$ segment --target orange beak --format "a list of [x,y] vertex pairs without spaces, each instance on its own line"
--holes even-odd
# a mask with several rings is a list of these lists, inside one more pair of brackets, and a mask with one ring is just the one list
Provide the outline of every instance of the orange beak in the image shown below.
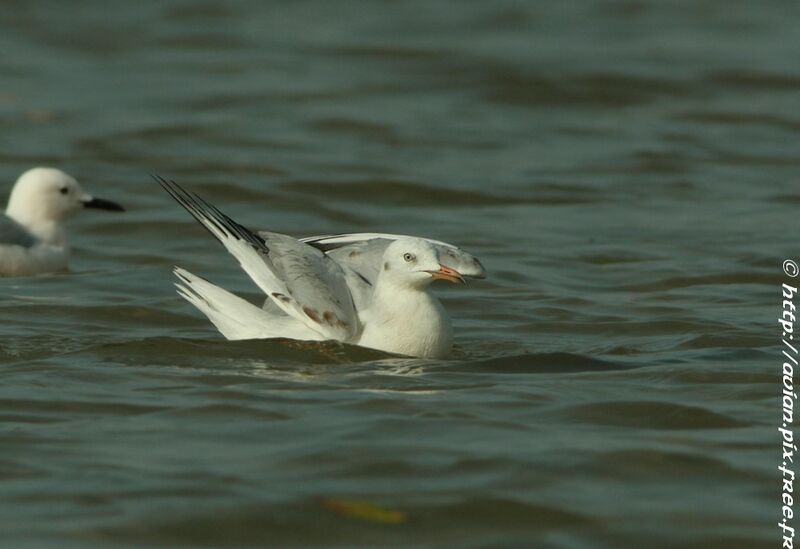
[[432,278],[444,280],[453,283],[465,283],[464,279],[460,273],[450,268],[440,265],[440,269],[436,271],[428,271],[432,277]]

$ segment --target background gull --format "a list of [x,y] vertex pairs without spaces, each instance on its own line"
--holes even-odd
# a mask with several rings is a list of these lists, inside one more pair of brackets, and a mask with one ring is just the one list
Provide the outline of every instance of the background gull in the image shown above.
[[116,203],[91,196],[85,192],[74,178],[58,169],[39,167],[27,171],[18,178],[11,192],[5,214],[0,214],[0,276],[25,276],[62,270],[67,267],[70,250],[63,223],[68,217],[85,208],[94,208],[123,212],[123,207]]
[[202,311],[229,340],[284,337],[302,340],[335,340],[404,355],[426,357],[445,357],[452,348],[452,332],[449,319],[442,305],[428,290],[434,279],[463,284],[465,276],[485,277],[485,270],[477,259],[447,243],[409,236],[374,233],[313,237],[302,241],[286,235],[265,231],[257,233],[250,231],[195,194],[185,191],[176,183],[156,177],[165,189],[225,246],[255,283],[266,293],[271,304],[262,309],[181,268],[174,269],[180,281],[177,285],[179,294]]

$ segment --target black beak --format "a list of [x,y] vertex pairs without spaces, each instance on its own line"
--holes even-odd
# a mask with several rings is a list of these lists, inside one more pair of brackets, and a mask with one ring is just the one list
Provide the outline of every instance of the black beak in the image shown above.
[[97,198],[92,198],[91,200],[82,202],[85,208],[91,208],[107,210],[112,211],[125,211],[124,207],[114,202],[108,200]]

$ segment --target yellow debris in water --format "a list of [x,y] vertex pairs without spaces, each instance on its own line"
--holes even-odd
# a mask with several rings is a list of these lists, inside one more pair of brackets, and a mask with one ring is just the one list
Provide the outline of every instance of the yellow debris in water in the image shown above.
[[367,521],[391,524],[397,524],[404,523],[407,519],[406,514],[400,511],[386,509],[366,501],[356,500],[345,500],[329,498],[322,499],[322,505],[327,509],[338,514]]

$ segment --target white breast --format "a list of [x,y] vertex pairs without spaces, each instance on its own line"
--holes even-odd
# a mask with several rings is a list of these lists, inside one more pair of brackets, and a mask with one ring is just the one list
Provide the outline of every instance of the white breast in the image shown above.
[[441,303],[425,290],[410,289],[405,291],[389,292],[377,291],[369,308],[360,315],[363,328],[358,345],[409,356],[436,358],[444,357],[450,352],[452,345],[452,330],[449,318]]

